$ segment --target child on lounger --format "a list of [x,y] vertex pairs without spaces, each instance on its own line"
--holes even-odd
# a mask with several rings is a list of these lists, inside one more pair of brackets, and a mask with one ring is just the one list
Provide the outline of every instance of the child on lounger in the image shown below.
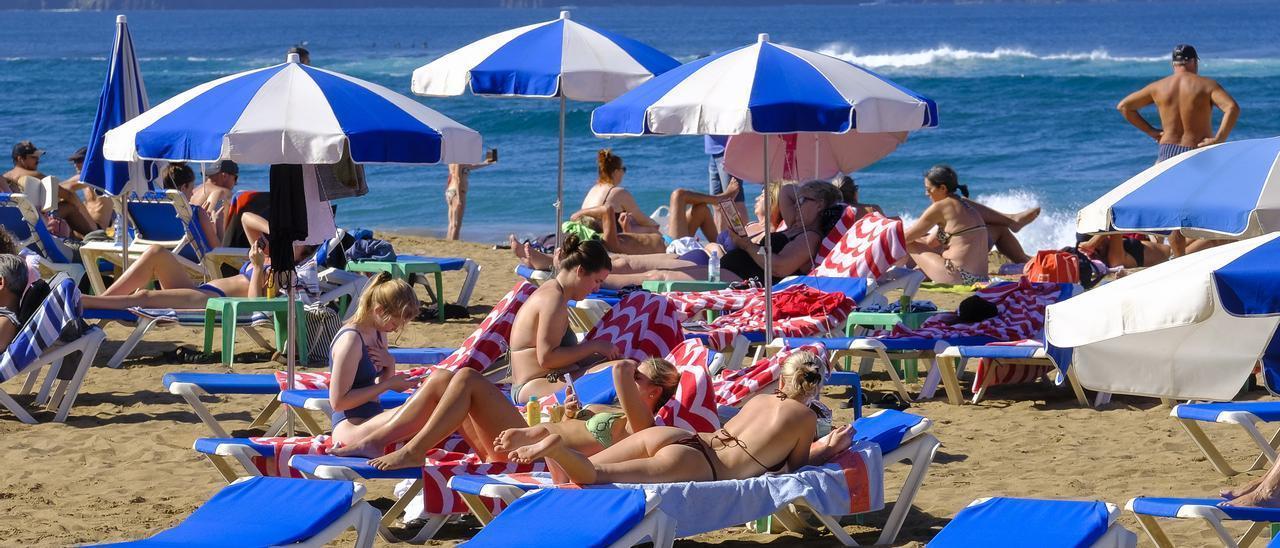
[[819,394],[823,380],[821,359],[812,353],[796,352],[784,362],[777,397],[760,396],[752,399],[717,433],[696,434],[674,427],[653,427],[638,433],[589,458],[566,445],[561,437],[553,434],[534,444],[517,449],[509,455],[512,462],[527,463],[546,457],[556,483],[571,482],[581,484],[608,483],[658,483],[744,479],[770,472],[793,471],[806,465],[823,463],[851,446],[851,426],[840,426],[814,445],[817,418],[807,405]]
[[[635,433],[654,426],[654,416],[674,394],[679,382],[680,375],[675,366],[666,360],[652,358],[639,363],[626,359],[615,362],[612,368],[613,381],[618,396],[620,407],[593,405],[584,410],[573,412],[573,418],[556,423],[544,423],[525,428],[510,429],[502,432],[494,441],[494,449],[501,453],[508,453],[520,447],[535,443],[552,434],[558,435],[569,445],[590,456],[613,445]],[[567,415],[570,409],[578,409],[577,397],[571,392],[565,403]]]

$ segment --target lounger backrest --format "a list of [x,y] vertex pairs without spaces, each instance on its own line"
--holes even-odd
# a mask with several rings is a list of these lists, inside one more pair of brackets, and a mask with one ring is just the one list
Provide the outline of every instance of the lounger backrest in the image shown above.
[[820,253],[823,259],[810,275],[828,277],[860,277],[875,279],[907,256],[905,237],[902,221],[887,218],[875,213],[869,213],[851,224],[837,235],[837,231],[845,227],[847,220],[851,220],[852,208],[848,208],[835,229],[823,242]]
[[0,224],[14,236],[16,243],[34,251],[54,263],[65,264],[71,262],[45,226],[39,214],[23,194],[0,193]]
[[24,324],[8,347],[0,357],[0,382],[6,381],[20,374],[59,339],[67,325],[81,317],[80,293],[74,281],[65,274],[56,275],[50,284],[50,293],[39,306],[32,317]]
[[518,311],[531,294],[536,290],[536,286],[526,281],[521,281],[506,295],[497,304],[474,332],[466,338],[457,350],[438,364],[442,369],[457,370],[466,367],[482,371],[488,368],[508,350],[511,329]]
[[140,196],[132,196],[128,202],[129,213],[136,230],[136,238],[141,243],[157,244],[175,248],[181,255],[198,262],[211,247],[198,222],[192,208],[182,193],[176,190],[148,192]]
[[622,352],[623,357],[640,360],[655,356],[666,356],[683,341],[684,337],[676,304],[664,296],[645,292],[632,292],[614,305],[586,335],[584,340],[607,340],[613,342]]
[[660,410],[657,416],[659,424],[673,426],[696,432],[714,432],[720,428],[710,372],[707,367],[710,351],[700,340],[691,339],[683,342],[665,357],[676,366],[680,373],[680,380],[674,396]]

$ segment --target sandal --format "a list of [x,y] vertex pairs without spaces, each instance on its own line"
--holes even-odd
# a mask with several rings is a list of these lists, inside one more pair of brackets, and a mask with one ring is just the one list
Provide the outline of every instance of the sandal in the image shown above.
[[911,405],[908,403],[901,400],[896,393],[886,393],[872,406],[877,408],[901,411],[908,409]]
[[174,356],[177,362],[183,364],[195,364],[214,363],[220,360],[215,354],[205,354],[201,351],[197,349],[189,347],[178,347],[174,352]]

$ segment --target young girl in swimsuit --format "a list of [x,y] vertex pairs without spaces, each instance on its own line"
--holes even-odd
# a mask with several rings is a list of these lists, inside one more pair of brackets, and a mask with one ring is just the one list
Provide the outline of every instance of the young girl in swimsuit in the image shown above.
[[[390,413],[393,417],[345,447],[335,450],[333,454],[377,457],[369,462],[380,469],[397,469],[421,465],[427,451],[456,431],[460,431],[478,455],[486,461],[505,460],[505,454],[498,454],[491,445],[503,430],[527,426],[513,404],[555,392],[561,386],[546,379],[549,373],[567,371],[588,358],[615,359],[619,351],[611,342],[592,341],[576,345],[568,326],[568,300],[581,300],[597,288],[609,269],[608,255],[599,241],[581,242],[575,235],[568,235],[560,248],[560,270],[555,278],[541,285],[522,306],[513,323],[509,354],[513,382],[510,398],[477,371],[470,368],[455,372],[435,370],[406,403]],[[407,444],[395,452],[379,457],[386,445],[412,437]]]
[[[952,284],[972,284],[987,279],[987,254],[989,247],[988,234],[981,213],[957,194],[961,188],[955,171],[949,166],[940,164],[933,167],[925,174],[924,185],[926,195],[932,202],[919,219],[905,231],[905,238],[908,243],[908,251],[918,267],[933,281]],[[935,235],[928,234],[936,225],[937,231]]]
[[387,391],[405,391],[418,385],[417,381],[395,371],[395,364],[387,349],[386,333],[398,330],[417,314],[420,303],[409,284],[384,272],[376,275],[361,295],[357,308],[349,321],[335,334],[330,353],[331,379],[329,389],[329,399],[334,411],[332,418],[334,441],[339,444],[347,444],[359,439],[390,419],[393,414],[384,411],[379,401],[380,394]]
[[[681,377],[675,366],[665,360],[653,358],[638,363],[632,360],[620,360],[613,365],[612,376],[620,407],[593,405],[576,413],[574,417],[557,423],[546,423],[503,431],[494,441],[494,449],[499,452],[508,453],[518,448],[538,442],[552,434],[560,436],[566,444],[588,455],[592,455],[617,443],[628,436],[653,426],[655,414],[674,394]],[[570,392],[565,405],[567,415],[570,408],[577,408],[577,397]]]
[[822,463],[851,446],[852,429],[848,426],[838,427],[815,445],[816,417],[807,405],[819,393],[822,383],[822,360],[812,353],[796,352],[784,362],[778,397],[761,396],[749,400],[740,413],[728,421],[718,433],[695,434],[674,427],[653,427],[633,435],[589,458],[567,446],[561,436],[549,435],[540,442],[514,450],[509,457],[515,462],[526,463],[546,457],[555,481],[583,484],[622,482],[627,483],[657,483],[749,478],[776,471],[793,471],[805,465]]

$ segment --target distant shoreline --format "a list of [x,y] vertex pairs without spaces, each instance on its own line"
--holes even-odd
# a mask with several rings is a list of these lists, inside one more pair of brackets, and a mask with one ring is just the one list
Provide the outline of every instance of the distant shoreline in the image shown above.
[[[581,7],[648,6],[677,7],[689,5],[687,0],[578,0],[571,2],[545,0],[369,0],[356,7],[347,1],[336,0],[0,0],[0,11],[152,11],[221,10],[341,9],[448,8],[553,9],[559,8],[568,9]],[[946,5],[994,4],[1017,4],[1040,5],[1071,3],[1125,3],[1126,0],[865,0],[857,5],[867,7],[881,7],[895,5],[941,4]],[[778,2],[767,0],[700,0],[697,6],[739,6],[743,5],[776,6]],[[805,0],[786,4],[801,6],[806,5],[849,5],[846,0]]]

